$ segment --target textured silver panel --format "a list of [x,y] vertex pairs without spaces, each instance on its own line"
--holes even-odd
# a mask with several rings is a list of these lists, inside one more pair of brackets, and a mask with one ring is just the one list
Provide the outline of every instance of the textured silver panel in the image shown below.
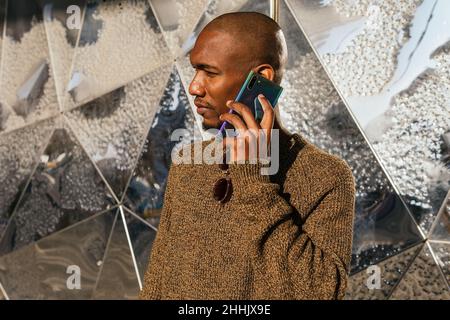
[[115,203],[109,190],[93,165],[69,129],[62,122],[54,132],[29,183],[24,194],[11,217],[0,243],[0,255],[3,255],[27,245],[89,217],[96,213],[107,209]]
[[58,104],[52,68],[45,29],[42,19],[42,8],[38,1],[31,0],[8,1],[5,36],[2,42],[2,69],[0,81],[0,131],[11,130],[40,119],[47,118],[54,115],[58,112]]
[[432,255],[431,251],[426,244],[413,263],[402,280],[393,292],[390,298],[393,299],[418,299],[422,300],[435,299],[450,299],[450,291],[448,286]]
[[[106,213],[100,214],[62,231],[6,255],[0,257],[0,281],[3,285],[10,299],[89,299],[91,295],[98,276],[117,209]],[[79,290],[76,279],[70,277],[79,274]]]
[[345,300],[383,300],[387,299],[392,291],[406,272],[416,256],[421,250],[424,244],[420,244],[380,262],[358,273],[350,276]]
[[0,282],[0,301],[7,300],[7,295],[6,297],[7,293],[4,290],[3,286],[2,286]]
[[433,240],[450,242],[450,190],[442,205],[434,224],[430,233],[429,238]]
[[158,19],[167,43],[173,55],[176,56],[180,55],[183,45],[199,19],[205,8],[210,0],[149,0],[152,7],[153,8]]
[[[50,51],[53,70],[54,70],[55,84],[58,96],[59,105],[61,108],[66,88],[69,81],[73,58],[78,40],[83,19],[84,10],[86,2],[85,0],[60,0],[56,1],[50,0],[42,0],[44,23]],[[79,22],[80,26],[75,25]]]
[[71,108],[76,105],[90,101],[127,83],[144,75],[161,66],[171,62],[171,54],[166,44],[153,12],[147,1],[143,0],[129,1],[106,1],[96,0],[88,3],[84,17],[84,21],[74,59],[70,80],[66,89],[68,93],[64,102],[64,109]]
[[72,128],[89,155],[94,161],[112,187],[116,195],[120,200],[135,165],[147,132],[157,110],[163,90],[172,69],[171,65],[158,68],[150,73],[92,101],[65,114]]
[[147,138],[135,170],[129,183],[125,196],[124,201],[130,209],[144,219],[149,219],[150,223],[155,223],[154,219],[158,217],[163,204],[163,199],[168,171],[171,161],[171,149],[177,146],[177,141],[171,141],[171,135],[175,129],[185,129],[185,133],[180,142],[182,144],[188,143],[194,140],[198,130],[195,130],[194,118],[183,85],[180,80],[177,70],[173,69],[162,97],[160,101],[160,105],[153,122],[148,133]]
[[26,185],[29,177],[38,161],[42,151],[47,144],[55,126],[55,119],[49,119],[8,133],[0,134],[0,239],[6,227],[10,216]]
[[[1,77],[1,69],[2,51],[3,35],[5,19],[6,11],[6,0],[0,0],[0,79]],[[2,121],[3,123],[2,116],[2,107],[0,104],[0,130],[2,130]]]
[[450,285],[450,242],[445,243],[445,242],[439,243],[441,242],[434,242],[430,241],[430,246],[436,258],[437,263],[438,265],[441,269],[448,284]]
[[126,218],[127,226],[128,231],[136,262],[139,275],[142,282],[149,261],[149,257],[154,240],[156,236],[156,230],[157,230],[154,226],[147,223],[138,216],[133,213],[128,209],[125,208],[124,213]]
[[422,229],[427,233],[450,186],[450,171],[448,167],[450,144],[450,67],[450,2],[443,0],[384,1],[348,1],[344,0],[316,1],[287,0],[293,9],[339,90],[343,95],[357,120],[392,178],[401,195],[406,200]]
[[129,244],[124,224],[120,213],[119,213],[112,232],[102,265],[101,271],[92,297],[94,299],[137,299],[139,291],[139,286],[136,271],[134,266]]

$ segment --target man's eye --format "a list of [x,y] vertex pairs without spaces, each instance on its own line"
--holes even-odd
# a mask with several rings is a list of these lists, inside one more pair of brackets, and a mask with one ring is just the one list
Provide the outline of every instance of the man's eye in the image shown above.
[[193,68],[195,71],[196,72],[202,71],[205,72],[208,77],[213,77],[217,75],[218,75],[218,73],[210,71],[203,69],[198,68],[193,66]]

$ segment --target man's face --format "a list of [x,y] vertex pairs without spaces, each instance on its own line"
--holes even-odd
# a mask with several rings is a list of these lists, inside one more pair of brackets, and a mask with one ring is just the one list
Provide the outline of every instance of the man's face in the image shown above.
[[249,71],[248,55],[244,49],[239,47],[239,42],[233,41],[232,37],[226,33],[222,32],[205,30],[201,32],[190,54],[190,59],[192,66],[196,69],[196,73],[189,87],[189,93],[195,97],[195,104],[197,108],[197,113],[203,116],[203,125],[204,129],[213,128],[220,128],[221,122],[218,115],[229,111],[226,102],[235,98]]

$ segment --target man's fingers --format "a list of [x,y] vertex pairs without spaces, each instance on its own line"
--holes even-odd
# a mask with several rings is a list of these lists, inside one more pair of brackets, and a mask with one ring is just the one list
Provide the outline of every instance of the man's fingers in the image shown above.
[[232,109],[241,116],[243,120],[244,120],[247,127],[247,128],[251,129],[258,130],[260,127],[249,107],[244,104],[230,100],[227,102],[227,106]]
[[270,144],[270,136],[274,121],[274,111],[270,103],[263,95],[259,95],[258,98],[264,111],[263,119],[260,126],[255,119],[253,114],[248,106],[238,102],[228,101],[227,105],[230,109],[234,110],[235,114],[226,113],[220,116],[220,120],[229,122],[238,131],[239,135],[237,138],[224,138],[224,147],[227,146],[232,152],[231,158],[235,160],[253,158],[257,158],[258,150],[261,148],[267,148]]
[[220,116],[220,120],[229,122],[236,130],[239,130],[246,131],[247,129],[246,125],[244,123],[241,118],[237,115],[235,114],[225,113],[221,115]]
[[262,129],[266,129],[268,133],[273,128],[274,118],[274,112],[273,108],[267,98],[265,98],[261,93],[258,97],[258,98],[262,106],[264,112],[262,120],[260,124]]

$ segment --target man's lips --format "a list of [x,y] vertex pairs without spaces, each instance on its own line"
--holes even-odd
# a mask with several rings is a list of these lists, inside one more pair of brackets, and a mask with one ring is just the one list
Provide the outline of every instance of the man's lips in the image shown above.
[[194,103],[196,105],[197,109],[197,113],[202,114],[204,114],[206,111],[211,110],[213,109],[209,107],[205,104],[204,104],[197,100],[195,100]]

